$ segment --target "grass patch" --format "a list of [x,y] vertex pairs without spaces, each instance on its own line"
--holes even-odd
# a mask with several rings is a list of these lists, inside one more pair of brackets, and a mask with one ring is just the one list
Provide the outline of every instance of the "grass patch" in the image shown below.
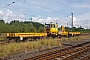
[[45,46],[49,47],[47,46],[51,47],[52,46],[58,46],[58,44],[59,44],[57,40],[48,40],[44,39],[46,40],[41,40],[28,42],[16,43],[11,43],[3,45],[0,45],[0,57],[7,56],[7,55],[19,53],[24,52],[26,53],[27,51],[33,49],[37,49],[44,45]]
[[[49,39],[43,39],[41,40],[28,42],[16,43],[11,43],[3,45],[0,45],[0,57],[9,56],[7,55],[14,54],[24,52],[26,53],[27,51],[33,49],[38,49],[36,50],[41,49],[43,49],[43,46],[50,48],[52,47],[50,46],[61,46],[61,44],[59,40]],[[64,38],[61,40],[68,41],[68,40],[69,39],[69,41],[71,41],[82,40],[83,38],[83,40],[87,38],[89,38],[90,40],[90,35],[85,35],[87,36],[78,36],[69,38],[67,39]]]
[[86,35],[82,36],[79,36],[71,37],[70,40],[73,41],[79,40],[90,39],[90,35]]
[[3,37],[0,37],[0,40],[5,40],[7,38]]

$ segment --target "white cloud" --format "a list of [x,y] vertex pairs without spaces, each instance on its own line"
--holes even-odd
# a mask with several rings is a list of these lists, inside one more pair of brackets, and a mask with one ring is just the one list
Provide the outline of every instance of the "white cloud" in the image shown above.
[[7,22],[11,22],[12,20],[16,20],[23,21],[25,19],[24,15],[22,15],[16,14],[9,9],[7,9],[6,14],[4,11],[0,10],[0,19],[6,20],[4,21]]
[[40,6],[36,6],[36,9],[40,9],[41,7]]
[[2,19],[4,15],[4,12],[0,10],[0,19]]
[[48,17],[44,19],[43,19],[39,17],[33,17],[32,21],[35,22],[45,23],[56,22],[61,18],[54,18]]
[[[75,18],[77,17],[73,17],[73,22],[75,23],[77,19]],[[70,17],[71,20],[72,18],[72,16],[68,16]]]
[[[75,27],[79,27],[80,25],[78,23],[78,19],[75,17],[73,17],[73,26]],[[72,23],[72,16],[69,16],[70,21],[69,22],[71,23],[68,23],[70,27]]]
[[0,15],[4,15],[4,12],[0,10]]
[[[33,15],[32,20],[34,22],[38,22],[43,24],[46,23],[55,22],[53,23],[58,23],[59,27],[62,25],[67,26],[67,22],[69,27],[70,27],[72,22],[71,17],[71,16],[60,18],[53,17],[52,19],[52,17],[42,18],[42,17],[40,14],[38,17],[34,17]],[[4,11],[0,10],[0,19],[4,19],[6,21],[4,22],[9,22],[13,20],[25,21],[25,16],[21,14],[16,14],[9,9],[7,9],[6,14]],[[82,15],[74,16],[73,19],[75,28],[76,27],[82,26],[82,27],[86,28],[86,27],[90,28],[90,19],[89,21],[90,17],[89,14],[90,16],[90,12],[88,13],[86,13]],[[88,21],[87,22],[87,20],[88,20]]]
[[[33,22],[38,22],[44,24],[44,23],[50,23],[50,22],[58,23],[59,26],[60,27],[61,25],[67,26],[67,22],[69,27],[71,27],[71,23],[72,23],[72,17],[71,16],[68,16],[68,17],[63,17],[63,18],[52,18],[52,17],[47,17],[48,18],[43,19],[39,17],[33,17],[33,19],[32,20]],[[90,24],[89,23],[90,23],[90,20],[88,20],[88,22],[86,22],[86,20],[84,20],[86,16],[86,17],[89,16],[89,14],[84,14],[85,15],[77,16],[75,17],[75,16],[73,17],[73,25],[74,25],[74,27],[79,27],[82,26],[83,28],[85,28],[87,27],[90,28]],[[89,19],[90,17],[86,18]],[[81,18],[83,18],[81,19]],[[83,21],[83,22],[82,22]],[[85,21],[85,22],[84,22]]]
[[[53,22],[54,23],[58,23],[59,27],[62,25],[66,26],[68,22],[69,26],[71,26],[71,20],[72,22],[71,17],[70,15],[69,17],[65,18],[67,17],[61,18],[56,18],[48,17],[44,19],[43,19],[39,17],[33,17],[32,21],[34,22],[38,22],[44,24],[44,23],[48,23]],[[74,16],[73,18],[74,22],[74,26],[76,24],[77,20]]]
[[88,13],[87,13],[77,16],[78,22],[78,24],[85,28],[87,27],[90,28],[90,15],[89,17],[90,13],[89,11]]

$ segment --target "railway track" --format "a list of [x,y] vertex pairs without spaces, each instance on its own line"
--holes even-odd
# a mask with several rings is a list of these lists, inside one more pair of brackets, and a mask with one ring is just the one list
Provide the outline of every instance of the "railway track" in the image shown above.
[[4,40],[0,40],[0,44],[5,44],[7,42]]
[[86,42],[85,42],[73,45],[74,46],[69,46],[65,48],[56,50],[46,53],[36,56],[35,56],[24,60],[90,60],[90,41]]
[[[0,40],[0,44],[10,43],[15,42],[16,42],[15,39],[9,40],[8,38],[4,40]],[[83,36],[90,35],[90,34],[86,33],[83,33],[79,36]],[[36,41],[34,40],[29,40],[32,41]],[[53,38],[52,37],[52,39],[53,39]],[[20,42],[20,41],[19,40],[19,42]]]

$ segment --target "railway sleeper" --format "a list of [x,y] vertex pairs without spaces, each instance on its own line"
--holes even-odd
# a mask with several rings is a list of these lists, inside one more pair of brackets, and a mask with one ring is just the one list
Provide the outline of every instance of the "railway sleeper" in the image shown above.
[[83,45],[87,46],[85,45],[90,43],[90,41],[87,42],[84,42],[76,44],[73,46],[74,48],[77,47],[82,47]]
[[44,60],[42,59],[49,60],[53,60],[51,59],[58,57],[56,56],[60,57],[60,54],[54,54],[49,56],[48,56],[38,59],[40,60]]
[[[47,53],[37,56],[36,56],[29,59],[35,59],[33,60],[38,59],[43,59],[41,57],[49,56],[50,55],[54,54],[58,52],[60,52],[64,50],[67,50],[65,49],[67,48],[56,51]],[[66,53],[62,54],[65,55],[65,54]],[[45,59],[45,58],[44,57],[44,59]]]
[[74,53],[79,51],[83,49],[81,47],[79,48],[80,47],[76,48],[68,51],[70,51],[70,53]]
[[[83,52],[84,50],[82,50],[81,48],[76,48],[75,50],[72,50],[73,52],[72,53],[75,53],[73,55],[69,55],[68,57],[65,58],[63,58],[64,60],[69,60],[72,59],[73,57],[77,57],[79,55],[83,54],[84,52]],[[65,57],[65,55],[69,54],[70,52],[65,51],[63,53],[59,54],[59,56],[56,57],[60,57],[60,56],[63,56],[60,58]],[[81,49],[82,51],[80,51]],[[79,52],[77,52],[78,50]],[[76,52],[76,53],[75,52]]]
[[[71,60],[76,57],[80,56],[85,53],[87,52],[87,49],[89,51],[90,48],[89,48],[85,49],[75,53],[73,53],[67,57],[65,58],[62,59],[64,60]],[[82,59],[83,59],[83,58],[82,57]]]
[[[75,57],[79,57],[78,56],[83,54],[89,50],[89,47],[85,48],[87,47],[83,48],[80,47],[75,49],[70,51],[71,52],[64,51],[63,55],[62,53],[59,55],[65,57],[61,60],[70,60],[71,58],[71,60]],[[74,53],[73,55],[70,55],[70,53]],[[65,55],[66,55],[68,54],[68,56],[66,58]],[[78,51],[79,51],[79,52],[78,53]],[[76,52],[77,53],[75,53],[75,52]],[[62,58],[62,57],[61,56],[61,58]]]
[[[67,49],[69,50],[68,48],[65,48],[60,50],[49,53],[41,54],[43,55],[36,56],[29,59],[33,59],[33,60],[36,60],[39,59],[42,60],[42,59],[50,60],[50,59],[57,58],[57,57],[61,57],[62,58],[62,56],[64,56],[64,58],[63,59],[67,59],[69,60],[75,57],[77,57],[87,52],[87,51],[89,51],[90,47],[87,46],[87,47],[86,46],[82,48],[80,46],[79,48],[76,48],[74,50],[71,50],[68,52],[66,51]],[[68,54],[68,57],[65,57],[65,55],[67,55]],[[75,53],[75,52],[77,52]],[[42,57],[44,57],[42,58]],[[71,47],[70,48],[71,48]],[[69,53],[70,53],[70,54]],[[71,53],[72,53],[72,54]],[[71,55],[70,55],[71,54]]]
[[[60,57],[60,59],[62,59],[62,60],[69,60],[72,59],[73,57],[75,57],[81,54],[80,53],[77,54],[77,53],[74,52],[73,56],[72,55],[70,55],[71,53],[70,52],[67,52],[65,51],[62,53],[59,54],[59,55],[56,55],[57,57]],[[69,53],[70,53],[70,54]],[[76,55],[75,54],[76,54]]]
[[[35,59],[33,60],[37,59],[40,59],[41,60],[42,58],[43,57],[51,55],[57,53],[56,51],[48,53],[47,53],[37,56],[36,56],[29,59]],[[45,59],[44,57],[43,59]]]
[[86,60],[90,59],[90,54],[88,55],[86,55],[79,60]]

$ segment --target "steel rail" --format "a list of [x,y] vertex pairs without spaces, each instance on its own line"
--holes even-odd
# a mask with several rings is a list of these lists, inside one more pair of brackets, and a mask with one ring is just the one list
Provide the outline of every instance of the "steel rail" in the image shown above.
[[[72,46],[58,50],[50,52],[40,55],[26,59],[24,60],[50,60],[54,59],[55,60],[56,58],[60,58],[62,60],[71,60],[75,58],[77,58],[77,56],[81,56],[82,55],[90,50],[90,41],[88,42],[81,43],[73,46]],[[89,59],[90,55],[88,55],[83,58],[80,58],[82,59],[80,60],[85,59],[88,57]]]

